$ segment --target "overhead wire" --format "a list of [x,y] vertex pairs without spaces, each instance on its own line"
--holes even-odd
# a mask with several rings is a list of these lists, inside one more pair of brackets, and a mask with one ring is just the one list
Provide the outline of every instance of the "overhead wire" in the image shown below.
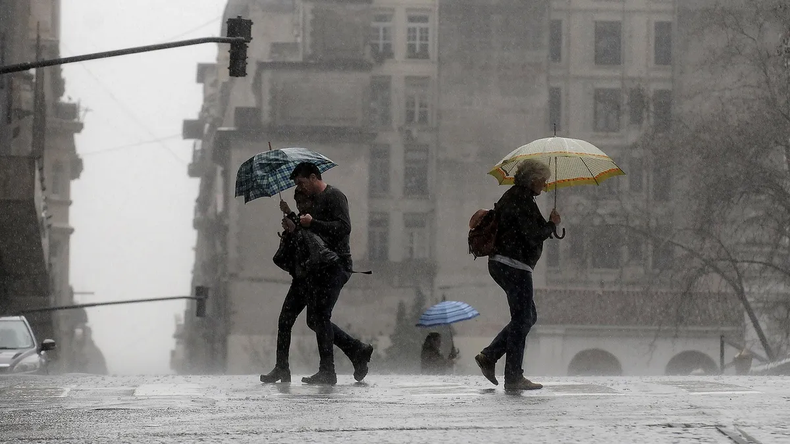
[[[147,132],[150,136],[155,138],[148,141],[141,141],[137,143],[123,146],[83,153],[87,155],[115,151],[121,149],[153,143],[158,143],[169,152],[172,157],[181,164],[185,165],[188,163],[182,159],[168,146],[161,142],[174,138],[177,136],[167,136],[158,138],[153,133],[116,95],[89,69],[82,63],[78,63],[95,81],[119,107],[130,119]],[[171,41],[210,25],[223,17],[222,14],[188,30],[180,33],[165,40],[166,41]],[[61,46],[69,52],[73,52],[66,48],[61,41]]]
[[162,141],[176,138],[181,137],[180,133],[172,135],[150,140],[137,142],[138,143],[129,144],[91,151],[85,152],[80,153],[80,156],[85,156],[99,154],[135,147],[141,146]]

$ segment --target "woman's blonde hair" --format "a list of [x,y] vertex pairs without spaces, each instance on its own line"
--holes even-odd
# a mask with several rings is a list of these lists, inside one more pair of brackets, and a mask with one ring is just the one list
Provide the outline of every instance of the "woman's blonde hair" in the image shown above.
[[534,180],[549,180],[551,176],[551,170],[546,164],[534,159],[527,159],[520,163],[514,176],[514,184],[518,186],[529,187]]

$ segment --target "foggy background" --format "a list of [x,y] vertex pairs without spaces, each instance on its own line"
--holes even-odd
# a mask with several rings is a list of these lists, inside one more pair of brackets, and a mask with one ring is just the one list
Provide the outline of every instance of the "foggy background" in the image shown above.
[[[85,127],[76,137],[77,151],[84,161],[82,177],[72,182],[71,225],[76,228],[71,242],[71,282],[75,292],[95,292],[91,295],[75,295],[75,303],[189,295],[196,232],[191,227],[198,180],[187,177],[187,164],[191,158],[192,142],[181,140],[182,120],[196,116],[202,104],[201,86],[195,82],[197,62],[214,62],[217,44],[202,45],[63,65],[67,97],[81,105]],[[209,36],[218,36],[225,0],[143,0],[128,2],[97,0],[64,0],[62,7],[62,57]],[[174,316],[183,314],[185,300],[86,308],[94,339],[104,354],[110,374],[141,374],[169,373],[169,355],[174,343]]]

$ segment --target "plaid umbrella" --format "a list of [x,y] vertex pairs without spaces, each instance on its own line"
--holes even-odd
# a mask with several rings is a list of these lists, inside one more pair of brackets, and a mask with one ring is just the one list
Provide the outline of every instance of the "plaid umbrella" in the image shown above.
[[295,185],[290,176],[293,170],[299,163],[308,162],[315,164],[321,172],[325,171],[338,165],[324,155],[302,148],[284,148],[260,153],[245,161],[239,168],[236,179],[235,196],[244,196],[246,203],[261,197],[270,197]]
[[416,326],[427,327],[441,325],[446,325],[470,319],[479,316],[479,312],[469,305],[463,302],[457,301],[444,301],[429,308],[422,314]]

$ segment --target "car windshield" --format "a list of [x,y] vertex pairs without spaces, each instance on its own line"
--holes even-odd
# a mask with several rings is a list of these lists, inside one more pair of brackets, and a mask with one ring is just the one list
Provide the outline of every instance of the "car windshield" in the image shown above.
[[12,349],[29,348],[34,346],[33,340],[29,331],[25,323],[19,320],[4,320],[0,322],[0,349]]

